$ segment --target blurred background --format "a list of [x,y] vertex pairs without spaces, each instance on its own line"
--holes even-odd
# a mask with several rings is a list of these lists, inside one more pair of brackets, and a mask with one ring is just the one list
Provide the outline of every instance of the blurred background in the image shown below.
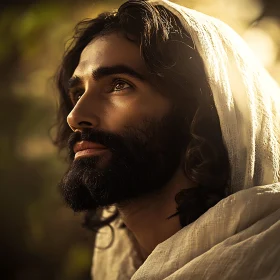
[[[0,6],[0,125],[1,130],[0,191],[0,218],[1,224],[0,237],[1,279],[32,280],[38,279],[43,280],[89,280],[94,235],[82,228],[82,218],[64,206],[57,192],[57,183],[67,167],[52,145],[51,136],[54,131],[50,130],[55,122],[57,103],[57,95],[52,78],[60,62],[67,41],[71,38],[73,29],[76,23],[84,18],[93,17],[101,12],[116,8],[124,1],[110,0],[97,1],[49,0],[42,1],[24,0],[19,2],[2,0]],[[275,0],[173,0],[175,2],[217,17],[226,22],[242,36],[274,78],[280,83],[280,0]]]

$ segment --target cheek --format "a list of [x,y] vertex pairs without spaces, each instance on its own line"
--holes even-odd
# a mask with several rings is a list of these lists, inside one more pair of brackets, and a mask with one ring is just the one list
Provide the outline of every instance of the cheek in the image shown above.
[[146,99],[137,97],[125,96],[121,97],[117,97],[107,106],[106,111],[104,118],[104,124],[108,130],[113,131],[118,131],[122,130],[126,126],[134,126],[142,122],[145,118],[159,120],[169,112],[170,106],[167,100],[160,96],[156,96],[153,98]]

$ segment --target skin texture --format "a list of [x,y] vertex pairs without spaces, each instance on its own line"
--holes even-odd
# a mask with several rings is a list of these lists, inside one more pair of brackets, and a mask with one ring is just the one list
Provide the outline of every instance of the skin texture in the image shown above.
[[[80,122],[88,122],[91,126],[113,132],[118,132],[126,125],[132,125],[140,121],[145,117],[150,116],[158,116],[159,119],[168,112],[170,106],[169,101],[165,98],[147,81],[141,81],[126,74],[121,74],[115,75],[102,79],[97,82],[92,79],[92,71],[100,67],[105,67],[123,64],[131,67],[148,79],[148,74],[143,60],[141,59],[138,47],[132,43],[126,40],[121,35],[113,34],[95,40],[82,51],[80,62],[73,75],[81,77],[83,84],[80,88],[84,93],[66,120],[72,129],[79,129],[89,126],[84,123],[79,125]],[[113,92],[113,88],[111,84],[113,78],[119,78],[135,86],[135,90],[125,84],[126,89],[118,92]]]
[[[85,128],[95,128],[115,133],[121,133],[125,127],[134,127],[146,118],[152,118],[158,121],[169,112],[171,107],[170,101],[162,94],[163,90],[153,82],[141,57],[139,47],[126,39],[120,34],[116,33],[97,38],[90,43],[83,51],[78,65],[73,74],[75,82],[70,92],[74,107],[68,116],[67,121],[73,131],[81,131]],[[178,217],[166,219],[176,211],[175,195],[182,189],[193,187],[192,183],[186,178],[180,165],[172,178],[162,189],[159,193],[133,200],[117,206],[124,222],[129,229],[133,232],[141,247],[143,256],[147,257],[155,247],[181,229]],[[93,71],[101,67],[113,67],[117,65],[126,65],[141,74],[142,78],[138,79],[127,74],[115,74],[96,79],[92,75]],[[104,168],[110,159],[110,151],[104,153],[101,163]]]

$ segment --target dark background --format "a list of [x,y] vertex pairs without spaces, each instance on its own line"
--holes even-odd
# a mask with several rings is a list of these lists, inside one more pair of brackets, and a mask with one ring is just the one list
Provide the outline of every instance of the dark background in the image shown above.
[[[50,142],[55,130],[51,128],[54,123],[57,105],[57,96],[52,77],[60,62],[66,42],[71,36],[74,25],[81,19],[94,16],[103,11],[117,7],[122,1],[53,1],[25,1],[1,1],[0,6],[0,123],[1,136],[0,141],[1,158],[0,163],[0,218],[1,222],[0,239],[0,251],[1,279],[33,280],[37,279],[82,280],[89,279],[93,244],[93,234],[83,229],[81,217],[65,207],[57,193],[56,185],[67,167]],[[248,42],[261,58],[271,74],[279,81],[280,79],[279,44],[280,0],[264,0],[259,2],[247,0],[237,1],[184,0],[175,2],[209,13],[226,21],[241,35],[249,40]]]

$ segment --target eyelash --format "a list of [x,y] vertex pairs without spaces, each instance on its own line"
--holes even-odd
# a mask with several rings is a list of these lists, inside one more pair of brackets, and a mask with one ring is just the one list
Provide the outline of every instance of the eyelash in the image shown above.
[[[133,87],[130,83],[123,79],[119,78],[116,78],[112,80],[110,88],[112,89],[106,93],[119,92],[130,88],[134,88]],[[72,91],[74,92],[70,93],[70,98],[73,103],[76,104],[79,99],[80,99],[84,92],[82,89],[78,89],[80,90]],[[118,90],[114,90],[114,89],[119,83],[127,84],[129,87],[122,89]]]
[[[115,88],[117,84],[121,83],[126,84],[130,87],[127,88],[132,88],[132,85],[130,83],[123,79],[117,78],[113,79],[113,80],[111,84],[112,88],[113,89]],[[120,90],[114,90],[117,91],[121,91],[127,89],[125,88]],[[113,90],[110,92],[115,91]]]

